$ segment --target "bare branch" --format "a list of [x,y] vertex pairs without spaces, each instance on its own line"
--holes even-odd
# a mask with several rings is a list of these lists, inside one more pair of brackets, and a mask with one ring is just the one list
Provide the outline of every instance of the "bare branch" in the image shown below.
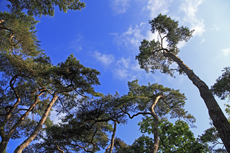
[[55,143],[59,151],[62,151],[60,152],[65,153],[64,151],[60,149],[55,139]]
[[139,112],[135,114],[132,116],[127,112],[121,108],[120,108],[124,113],[128,115],[130,119],[131,119],[139,115],[151,115],[151,113],[149,112]]

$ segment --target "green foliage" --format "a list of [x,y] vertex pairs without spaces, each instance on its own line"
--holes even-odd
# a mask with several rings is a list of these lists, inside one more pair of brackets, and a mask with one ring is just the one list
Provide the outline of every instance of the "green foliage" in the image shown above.
[[38,16],[45,15],[54,16],[54,7],[57,6],[59,7],[60,11],[67,12],[67,10],[80,10],[85,7],[85,3],[81,2],[78,0],[60,0],[62,1],[56,0],[16,0],[7,0],[12,4],[7,6],[12,12],[17,13],[26,10],[28,15],[33,16],[33,15]]
[[140,86],[138,83],[138,79],[131,82],[128,82],[129,90],[128,96],[121,97],[127,99],[123,100],[123,105],[127,105],[131,112],[140,112],[138,111],[148,112],[153,102],[157,96],[163,94],[162,98],[159,99],[154,109],[156,113],[159,117],[165,117],[169,114],[171,118],[183,118],[191,122],[195,122],[195,118],[190,114],[182,108],[184,107],[186,98],[184,94],[181,94],[179,90],[175,90],[170,88],[165,87],[162,85],[155,83],[157,84],[150,84],[150,82],[147,86],[143,85]]
[[[179,120],[175,122],[175,125],[166,120],[161,120],[159,124],[159,138],[160,136],[159,152],[169,152],[167,153],[173,152],[184,153],[184,152],[188,153],[199,152],[204,152],[204,153],[209,151],[205,142],[203,143],[198,142],[195,138],[192,132],[191,132],[187,123],[183,121]],[[138,123],[141,132],[144,133],[152,134],[154,121],[152,118],[146,117],[142,120],[142,121]]]
[[230,93],[230,67],[225,67],[223,71],[224,71],[222,75],[217,79],[215,84],[211,87],[211,91],[216,95],[222,99],[224,99],[228,97],[229,97]]
[[[149,22],[151,25],[151,31],[158,34],[160,38],[157,40],[153,40],[149,41],[144,39],[141,43],[141,46],[139,47],[140,53],[136,57],[136,58],[139,62],[141,68],[146,70],[146,72],[152,71],[151,72],[155,73],[156,70],[160,70],[162,73],[166,73],[172,76],[173,76],[173,71],[176,70],[180,72],[181,74],[181,72],[180,68],[176,69],[175,68],[171,68],[170,66],[173,62],[173,60],[169,58],[164,56],[163,52],[165,51],[173,53],[177,55],[179,53],[179,49],[177,48],[177,44],[182,41],[188,41],[192,36],[193,30],[190,31],[187,27],[178,27],[178,22],[175,21],[165,15],[163,15],[159,14],[158,17],[157,17],[150,21]],[[167,43],[167,47],[164,47],[164,43],[163,45],[164,39]]]
[[26,15],[23,13],[14,14],[7,12],[0,12],[0,50],[1,56],[12,55],[17,55],[21,57],[25,58],[25,56],[38,56],[40,52],[38,41],[35,35],[36,31],[35,30],[35,26],[38,22],[33,17]]
[[181,41],[188,41],[192,36],[192,32],[195,30],[191,31],[186,27],[178,27],[178,22],[173,20],[169,17],[166,15],[159,14],[158,17],[157,17],[150,21],[148,22],[151,24],[152,30],[151,28],[152,33],[157,32],[163,37],[165,37],[167,42],[168,42],[168,46],[171,47],[175,46]]
[[[179,153],[193,153],[197,152],[202,153],[210,152],[205,142],[200,142],[196,140],[193,134],[190,130],[188,124],[185,122],[180,120],[176,121],[174,125],[168,121],[166,120],[161,120],[159,126],[160,132],[159,130],[160,143],[158,152],[162,152],[163,153],[165,152],[170,153],[174,152]],[[132,145],[128,145],[126,144],[121,140],[117,138],[115,142],[115,152],[118,153],[150,153],[153,143],[153,139],[148,136],[142,135],[142,136],[135,140],[135,141]],[[143,121],[138,123],[140,126],[140,130],[143,134],[144,133],[152,134],[154,121],[153,120],[152,118],[147,117],[142,120]]]
[[200,135],[202,136],[199,136],[198,140],[202,143],[208,143],[209,145],[208,149],[209,148],[212,152],[219,153],[217,152],[222,153],[227,153],[226,149],[225,149],[223,144],[215,127],[212,127],[206,130],[205,130],[204,134]]
[[105,122],[98,123],[93,126],[89,126],[94,122],[90,121],[86,121],[74,120],[74,119],[68,122],[64,122],[63,124],[55,125],[46,129],[46,134],[40,137],[42,141],[39,142],[30,146],[30,150],[31,152],[32,148],[37,152],[53,152],[58,151],[57,144],[60,149],[61,149],[67,152],[70,149],[76,152],[81,151],[83,151],[83,146],[85,149],[84,151],[88,150],[89,151],[96,151],[100,150],[100,147],[104,148],[107,144],[108,141],[106,132],[111,130],[111,125]]
[[115,140],[114,149],[115,147],[115,152],[118,153],[150,153],[151,147],[153,144],[153,142],[152,138],[151,138],[147,136],[142,135],[142,136],[135,140],[133,144],[132,145],[128,145],[121,140],[122,139],[116,138]]
[[[11,51],[7,52],[1,51],[2,66],[1,64],[0,69],[2,73],[2,79],[1,94],[5,96],[0,101],[1,106],[0,111],[0,123],[2,129],[1,133],[1,137],[8,137],[12,139],[17,139],[23,136],[29,136],[36,128],[38,121],[22,115],[31,113],[36,116],[42,116],[46,110],[53,96],[57,94],[59,98],[56,103],[58,113],[67,113],[78,105],[79,96],[87,97],[89,95],[99,96],[99,94],[94,91],[93,85],[100,85],[99,81],[97,77],[100,74],[97,70],[85,67],[72,55],[69,56],[66,61],[61,63],[56,66],[52,65],[49,58],[45,54],[41,52],[36,56],[27,53],[19,50],[16,55]],[[12,113],[15,115],[10,115],[8,120],[5,116],[7,116],[7,110],[3,109],[8,106],[12,107]],[[48,127],[51,127],[53,123],[48,116],[44,124]],[[34,109],[29,110],[30,106]]]
[[80,104],[78,106],[76,110],[62,118],[62,123],[59,123],[59,125],[55,125],[46,129],[46,134],[41,137],[43,141],[39,143],[31,145],[31,148],[36,148],[36,152],[53,152],[58,150],[57,145],[63,150],[67,151],[66,147],[75,151],[90,151],[94,152],[106,147],[110,141],[107,133],[113,131],[112,125],[108,121],[116,121],[119,123],[126,123],[125,117],[125,113],[118,109],[117,108],[117,104],[119,97],[118,93],[115,95],[110,95],[102,96],[101,98],[97,98],[93,100],[86,99],[84,96],[82,99],[79,99]]

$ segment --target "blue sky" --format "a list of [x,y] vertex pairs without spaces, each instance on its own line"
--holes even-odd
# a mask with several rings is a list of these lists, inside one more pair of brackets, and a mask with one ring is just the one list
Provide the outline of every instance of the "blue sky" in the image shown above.
[[[230,32],[230,12],[229,14],[230,1],[226,0],[124,0],[83,0],[86,4],[86,8],[81,11],[69,11],[66,13],[60,12],[57,7],[54,17],[43,16],[36,19],[42,21],[36,25],[38,38],[41,42],[41,48],[51,57],[52,63],[56,64],[63,61],[72,53],[84,65],[88,67],[94,68],[101,72],[100,78],[101,86],[96,86],[96,90],[105,94],[109,93],[113,94],[117,91],[121,95],[128,93],[127,82],[138,78],[140,85],[147,85],[148,82],[162,84],[167,87],[178,89],[186,95],[187,99],[185,108],[196,117],[196,124],[197,128],[193,128],[192,130],[196,136],[201,135],[209,126],[209,118],[207,109],[197,89],[185,75],[174,78],[160,73],[152,74],[140,69],[135,57],[139,52],[138,48],[143,39],[153,40],[157,36],[151,33],[148,21],[156,17],[160,13],[165,14],[178,21],[180,25],[186,26],[195,30],[193,37],[186,43],[183,42],[179,44],[180,50],[179,57],[203,80],[207,83],[209,87],[213,85],[215,81],[222,73],[223,68],[230,65],[229,59],[230,55],[230,45],[229,40]],[[128,125],[119,125],[116,136],[130,144],[142,134],[138,130],[137,122],[142,118],[141,117],[128,121]],[[12,140],[8,147],[8,152],[12,152],[16,146]],[[5,9],[6,0],[0,0],[0,10]],[[226,102],[216,98],[223,110]],[[57,117],[53,119],[57,121]]]

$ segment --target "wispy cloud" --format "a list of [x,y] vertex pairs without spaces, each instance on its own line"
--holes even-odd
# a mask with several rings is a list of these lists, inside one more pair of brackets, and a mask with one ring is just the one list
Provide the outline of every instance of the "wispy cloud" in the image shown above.
[[228,49],[223,49],[222,52],[225,56],[228,56],[230,53],[230,48],[226,48]]
[[82,39],[82,35],[78,35],[76,39],[75,39],[71,42],[69,47],[75,51],[76,52],[78,52],[82,50],[82,45],[81,47],[80,42]]
[[116,14],[118,14],[125,13],[127,9],[127,8],[129,5],[130,0],[110,0],[111,4],[111,7]]
[[214,24],[212,28],[209,29],[213,31],[218,31],[219,29],[219,27]]
[[146,37],[143,34],[144,31],[146,31],[146,24],[142,22],[141,24],[140,22],[140,24],[133,27],[132,24],[128,29],[128,30],[124,32],[119,35],[120,34],[115,33],[111,34],[115,36],[114,41],[118,46],[123,45],[127,46],[125,47],[138,48],[140,44],[140,42]]
[[120,60],[117,61],[115,65],[114,72],[115,79],[116,78],[120,79],[133,80],[139,78],[143,78],[147,76],[143,76],[143,74],[146,75],[140,68],[140,67],[137,61],[132,60],[129,58],[127,58],[121,57]]
[[94,54],[95,58],[99,61],[104,65],[107,66],[111,64],[114,60],[114,56],[110,54],[109,55],[103,54],[97,51],[95,51]]
[[146,7],[144,7],[144,10],[146,10],[150,11],[150,16],[151,18],[155,18],[158,14],[162,13],[163,14],[167,14],[169,11],[169,9],[168,9],[170,5],[171,1],[172,0],[148,0],[148,3]]
[[116,62],[116,66],[117,68],[115,70],[115,76],[121,79],[126,78],[127,78],[129,74],[128,72],[130,59],[126,59],[122,57],[119,61]]
[[57,116],[58,112],[57,114],[55,107],[53,112],[52,110],[51,112],[51,116],[50,117],[54,124],[57,124],[62,122],[61,117],[62,119],[65,115],[66,117],[66,113],[61,113],[58,115]]
[[191,25],[191,29],[195,29],[194,36],[197,35],[201,36],[204,32],[205,30],[205,26],[203,22],[203,20],[197,18],[196,14],[198,10],[199,5],[204,1],[202,0],[183,0],[183,2],[180,7],[180,9],[184,11],[185,14],[184,21],[190,23]]
[[204,37],[201,41],[201,44],[205,42],[205,41]]

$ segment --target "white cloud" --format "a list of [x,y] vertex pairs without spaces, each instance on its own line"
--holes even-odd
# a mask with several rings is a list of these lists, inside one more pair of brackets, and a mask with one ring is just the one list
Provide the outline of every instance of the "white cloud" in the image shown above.
[[213,31],[218,31],[220,29],[214,24],[212,28],[209,29]]
[[58,115],[57,116],[58,112],[57,114],[55,107],[54,109],[53,107],[54,111],[51,111],[51,115],[50,118],[53,122],[55,124],[62,123],[61,118],[62,118],[67,115],[65,114],[67,113],[61,113]]
[[183,2],[180,7],[180,9],[184,11],[185,15],[184,21],[190,23],[191,25],[191,29],[195,29],[194,36],[197,35],[201,36],[204,32],[205,30],[205,26],[203,22],[203,20],[197,18],[196,14],[198,10],[198,6],[204,1],[202,0],[183,0]]
[[124,13],[126,12],[128,5],[129,7],[129,1],[131,0],[110,0],[111,4],[111,7],[115,13],[119,14]]
[[144,10],[149,10],[150,12],[150,17],[153,18],[157,16],[157,15],[161,13],[163,14],[167,14],[169,12],[168,7],[170,6],[171,0],[148,0],[148,3],[146,7],[144,7]]
[[[142,75],[143,75],[143,71],[141,70],[139,65],[137,61],[131,60],[130,58],[126,58],[122,57],[121,59],[117,61],[114,69],[114,74],[115,78],[121,79],[132,80],[136,79]],[[145,72],[144,74],[146,74]]]
[[95,51],[94,54],[95,58],[102,63],[107,66],[111,64],[114,60],[114,56],[110,54],[109,55],[103,54],[97,51]]
[[223,48],[222,53],[226,56],[230,54],[230,48],[226,48],[228,49],[224,49]]
[[139,24],[141,25],[136,25],[133,29],[133,26],[130,26],[127,31],[124,32],[120,35],[116,34],[118,33],[114,33],[111,35],[115,35],[115,39],[114,39],[116,44],[119,46],[123,44],[125,44],[127,48],[128,47],[132,46],[136,48],[139,47],[140,43],[145,37],[142,33],[143,33],[143,30],[145,30],[146,24],[142,22],[142,23]]
[[184,41],[182,41],[178,43],[177,47],[180,49],[186,45],[186,42]]
[[75,50],[75,52],[78,52],[82,50],[82,45],[81,47],[80,42],[82,38],[81,34],[80,36],[79,34],[76,40],[75,38],[70,44],[70,48]]
[[115,72],[115,76],[121,79],[126,78],[128,77],[129,73],[128,74],[129,66],[130,59],[126,59],[122,57],[118,62],[117,60]]
[[201,44],[205,42],[205,41],[204,37],[201,41]]

